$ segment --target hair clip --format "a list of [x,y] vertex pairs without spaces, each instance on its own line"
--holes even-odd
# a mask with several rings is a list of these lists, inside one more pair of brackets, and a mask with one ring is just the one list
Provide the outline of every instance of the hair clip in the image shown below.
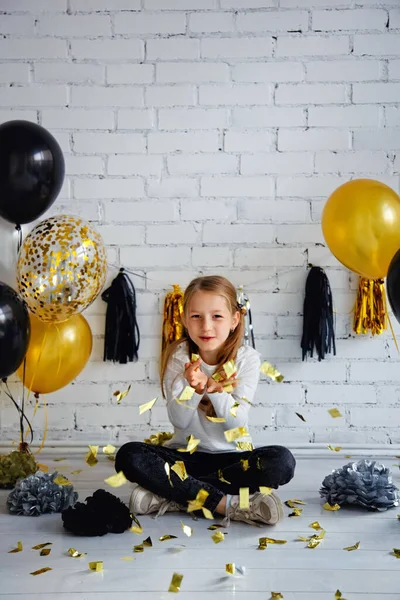
[[242,303],[237,302],[237,307],[240,312],[244,315],[247,313],[247,308],[245,304],[240,304]]

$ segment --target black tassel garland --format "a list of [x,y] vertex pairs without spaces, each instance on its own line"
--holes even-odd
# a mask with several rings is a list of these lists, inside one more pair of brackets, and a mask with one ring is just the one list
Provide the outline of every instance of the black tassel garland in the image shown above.
[[138,360],[138,353],[140,341],[140,333],[136,318],[136,293],[133,284],[125,272],[123,268],[121,268],[118,275],[113,280],[110,287],[102,293],[102,298],[107,304],[105,336],[104,353],[104,361],[109,361],[118,362],[121,364]]
[[334,328],[332,295],[329,281],[323,269],[319,267],[312,266],[307,278],[304,303],[303,332],[301,341],[302,355],[303,362],[307,356],[313,357],[314,345],[320,362],[324,358],[326,354],[332,352],[336,355],[335,337]]

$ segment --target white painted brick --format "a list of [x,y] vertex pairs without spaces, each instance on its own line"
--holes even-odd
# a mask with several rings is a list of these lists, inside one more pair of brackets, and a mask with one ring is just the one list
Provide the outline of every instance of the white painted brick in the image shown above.
[[143,90],[135,87],[126,87],[80,86],[73,86],[71,89],[71,106],[104,107],[139,107],[143,106]]
[[247,268],[258,265],[280,267],[292,267],[305,265],[304,251],[299,248],[277,248],[273,249],[265,248],[240,248],[235,250],[235,266],[242,268]]
[[70,43],[71,47],[71,54],[73,58],[89,60],[90,59],[101,59],[106,61],[123,60],[142,60],[144,57],[144,48],[143,41],[138,39],[113,39],[91,40],[92,39],[78,40],[72,39]]
[[395,55],[400,54],[400,36],[396,33],[387,33],[383,34],[366,34],[354,35],[354,55],[375,56]]
[[345,86],[337,84],[305,84],[279,84],[275,93],[275,104],[333,104],[344,103],[346,100],[346,91]]
[[128,153],[136,153],[145,152],[145,139],[143,135],[139,133],[74,133],[74,148],[75,152],[92,154],[113,153],[117,154]]
[[239,32],[273,32],[273,33],[281,31],[287,32],[294,31],[306,31],[308,28],[308,13],[305,11],[266,11],[260,12],[239,13],[237,19],[237,27]]
[[[333,419],[327,411],[327,409],[322,407],[313,407],[311,412],[309,408],[303,406],[300,407],[297,406],[293,407],[282,407],[277,409],[276,420],[278,427],[282,426],[287,427],[305,428],[324,427],[335,428],[344,427],[346,422],[344,417]],[[296,415],[296,411],[305,418],[306,422],[304,422]]]
[[237,213],[236,204],[227,201],[204,199],[200,201],[185,200],[181,202],[181,220],[208,221],[213,221],[215,220],[221,222],[226,221],[231,222],[237,220]]
[[[143,315],[138,316],[138,324],[141,334],[148,336],[155,333],[153,331],[161,331],[162,329],[163,315],[159,314],[160,315],[151,315],[147,316]],[[159,377],[156,377],[157,382]]]
[[156,81],[162,83],[197,83],[224,82],[229,80],[229,67],[226,63],[196,62],[174,62],[170,63],[166,62],[164,63],[157,63],[156,68]]
[[[48,421],[51,426],[51,430],[72,430],[74,427],[74,409],[71,410],[71,406],[69,405],[61,406],[57,404],[47,404],[47,409]],[[16,409],[12,405],[11,407],[11,401],[9,405],[1,409],[2,419],[2,427],[9,430],[15,427],[15,432],[17,429],[16,425],[17,419]],[[45,427],[45,414],[42,406],[39,402],[39,408],[35,416],[33,427],[35,432],[42,432]],[[28,408],[26,412],[28,418],[32,423],[33,413],[33,408]]]
[[150,129],[154,128],[156,119],[154,111],[147,109],[122,109],[118,111],[117,118],[117,128],[126,130],[133,129]]
[[238,215],[240,220],[246,221],[267,222],[281,224],[287,222],[310,222],[310,208],[308,202],[300,200],[294,201],[274,200],[270,201],[266,200],[240,200],[238,206]]
[[267,151],[272,149],[274,144],[275,138],[274,134],[270,132],[264,131],[240,132],[242,131],[226,131],[224,138],[224,149],[228,152],[242,152]]
[[194,224],[180,223],[179,224],[167,225],[159,226],[161,225],[148,225],[146,229],[146,244],[167,245],[173,243],[174,245],[185,244],[197,244],[200,240],[200,231],[196,230]]
[[400,173],[400,154],[397,154],[394,159],[393,165],[393,169],[395,173]]
[[362,83],[353,85],[353,103],[373,103],[398,102],[400,95],[400,83]]
[[[274,316],[258,315],[253,315],[253,319],[254,331],[256,335],[274,335],[276,331],[276,319]],[[259,387],[265,390],[264,385]],[[264,396],[264,390],[263,393]]]
[[163,160],[161,156],[141,155],[132,155],[128,156],[119,154],[108,157],[107,169],[107,173],[111,175],[124,175],[161,176],[163,168]]
[[204,85],[199,86],[199,103],[205,105],[255,105],[259,104],[263,105],[271,103],[272,95],[272,87],[262,84],[234,84],[232,85],[212,85],[208,86]]
[[339,384],[337,385],[327,384],[329,385],[319,385],[307,386],[307,404],[316,404],[331,405],[329,408],[339,404],[353,404],[357,402],[357,398],[362,398],[363,404],[376,404],[376,390],[373,386],[351,385],[348,384],[344,385]]
[[379,411],[373,408],[357,407],[352,407],[350,410],[350,422],[353,426],[360,427],[368,426],[373,427],[385,427],[392,426],[396,421],[398,413],[398,408],[379,407]]
[[161,86],[155,85],[146,88],[145,99],[145,104],[148,106],[162,107],[167,106],[193,106],[196,102],[197,92],[194,86],[175,85],[171,86],[165,85]]
[[30,78],[30,72],[28,64],[18,63],[0,63],[0,83],[28,83]]
[[387,106],[385,111],[386,121],[386,126],[389,127],[399,127],[400,125],[400,108],[397,106]]
[[376,60],[368,60],[332,60],[328,61],[324,60],[307,62],[306,67],[306,79],[309,81],[343,81],[347,82],[380,80],[381,76],[381,63]]
[[270,243],[273,241],[274,227],[267,225],[234,224],[228,225],[209,222],[204,224],[203,237],[203,242],[208,243],[230,243],[234,244],[253,243]]
[[366,336],[361,335],[354,337],[355,333],[352,338],[345,340],[337,340],[337,351],[339,356],[343,358],[358,359],[360,358],[365,359],[371,359],[377,356],[385,357],[385,340],[377,336],[370,339]]
[[305,225],[300,224],[298,225],[287,225],[285,224],[278,228],[277,237],[278,243],[295,243],[299,244],[318,243],[323,243],[324,239],[322,233],[320,225],[309,224]]
[[[227,278],[235,287],[244,286],[245,290],[251,294],[251,303],[253,315],[260,313],[260,304],[265,311],[265,307],[262,303],[262,300],[266,292],[272,292],[276,286],[276,276],[272,268],[255,269],[243,271],[240,271],[236,269],[225,268],[223,272]],[[214,274],[215,270],[214,268],[203,268],[201,273],[208,274]]]
[[68,133],[57,131],[53,131],[52,133],[55,138],[60,146],[61,150],[64,152],[70,152],[71,150],[71,135]]
[[217,246],[209,246],[207,247],[194,247],[192,253],[192,263],[194,267],[224,267],[224,268],[232,266],[232,253],[229,248]]
[[313,173],[313,155],[309,152],[266,152],[266,153],[243,155],[241,158],[241,167],[240,171],[243,175],[266,174],[274,174]]
[[338,382],[342,384],[346,381],[346,366],[345,362],[340,363],[331,359],[331,354],[324,361],[320,362],[316,359],[309,359],[305,362],[279,362],[279,371],[284,375],[286,382],[293,381],[302,383],[307,382]]
[[302,81],[304,78],[304,68],[302,64],[298,62],[278,61],[268,62],[245,63],[241,63],[233,66],[232,71],[232,77],[233,81],[242,82],[251,82],[256,83],[273,82]]
[[95,109],[89,110],[69,108],[63,109],[44,109],[42,112],[42,125],[47,128],[56,129],[76,129],[80,130],[103,129],[101,130],[113,129],[114,125],[114,116],[112,110],[103,110]]
[[399,139],[400,129],[390,128],[392,129],[363,129],[355,130],[353,136],[353,146],[355,150],[381,150],[386,151],[399,149]]
[[[147,270],[149,277],[147,281],[148,290],[157,290],[163,292],[162,303],[164,300],[165,290],[171,288],[171,280],[183,289],[185,289],[192,279],[199,275],[196,270],[185,270],[177,268],[176,270],[151,271]],[[159,364],[155,365],[151,362],[149,370],[151,380],[159,381]],[[152,330],[154,333],[154,323]],[[159,329],[161,332],[161,327]]]
[[166,405],[159,405],[155,406],[151,409],[150,414],[150,424],[155,427],[171,428],[171,424],[169,420]]
[[71,9],[74,11],[84,12],[103,11],[109,12],[122,10],[131,11],[141,9],[141,0],[113,0],[111,9],[109,0],[70,0]]
[[279,337],[284,336],[291,336],[295,335],[299,338],[301,338],[303,327],[303,316],[277,316],[277,334]]
[[34,77],[36,82],[54,82],[77,83],[103,83],[105,79],[105,70],[102,65],[73,63],[53,62],[46,62],[44,63],[35,63],[34,68]]
[[30,15],[8,15],[2,14],[0,22],[0,34],[4,35],[8,35],[29,36],[34,34],[34,17]]
[[190,265],[190,248],[180,248],[166,247],[163,246],[158,248],[154,247],[148,247],[134,248],[122,247],[120,251],[121,263],[129,267],[135,268],[140,267],[144,268],[153,266],[170,268],[171,267],[186,267]]
[[212,131],[206,132],[191,132],[171,133],[167,132],[151,133],[148,136],[148,149],[149,153],[168,153],[177,151],[188,152],[214,152],[218,150],[218,133]]
[[150,180],[148,183],[148,193],[149,197],[172,198],[198,197],[198,183],[197,179],[191,178],[166,177],[156,181]]
[[140,245],[144,243],[145,237],[145,226],[121,225],[103,225],[95,227],[106,245],[114,245],[127,246]]
[[220,0],[221,4],[221,8],[236,8],[240,10],[244,10],[248,8],[266,8],[275,6],[274,0]]
[[251,409],[249,417],[251,423],[255,425],[266,427],[270,426],[274,423],[275,411],[272,407],[266,407],[256,406]]
[[282,126],[285,127],[292,127],[301,126],[306,124],[306,116],[303,108],[279,107],[272,106],[267,108],[258,107],[246,108],[234,108],[232,112],[232,123],[233,127],[252,128],[268,127],[273,128]]
[[17,107],[21,106],[26,107],[34,107],[41,108],[44,106],[51,106],[66,105],[67,101],[67,90],[66,86],[32,85],[24,87],[7,87],[1,89],[0,100],[0,106],[4,106]]
[[280,176],[277,179],[277,196],[281,196],[314,197],[319,196],[327,198],[336,188],[347,181],[346,177],[319,175],[313,175],[311,176],[294,176],[290,177]]
[[257,38],[252,38],[205,38],[201,40],[201,57],[206,58],[263,58],[272,56],[272,38]]
[[[43,11],[48,12],[58,12],[60,11],[65,12],[67,9],[67,0],[37,0],[35,3],[35,12],[39,12]],[[8,13],[15,12],[32,11],[32,4],[31,0],[18,0],[18,4],[13,0],[2,0],[1,7],[2,11],[6,11]]]
[[167,201],[157,202],[146,199],[145,201],[123,202],[107,202],[104,204],[105,212],[105,221],[121,223],[130,222],[173,221],[177,219],[177,207],[176,203]]
[[115,15],[114,20],[115,34],[134,34],[138,36],[149,34],[161,35],[166,34],[184,34],[186,31],[186,21],[184,12],[180,14],[156,13],[128,13],[124,12]]
[[[312,7],[326,7],[330,8],[337,7],[343,8],[345,6],[350,6],[352,0],[312,0]],[[310,8],[310,0],[280,0],[280,6],[286,8]]]
[[102,157],[92,156],[77,156],[69,154],[64,154],[65,161],[66,165],[66,173],[69,175],[99,175],[104,174],[104,165]]
[[107,82],[111,84],[146,84],[154,81],[154,65],[146,64],[119,64],[115,65],[107,65]]
[[113,427],[125,425],[127,423],[144,424],[149,423],[150,417],[149,411],[141,415],[140,415],[138,410],[134,410],[129,406],[122,406],[122,403],[111,410],[105,411],[103,407],[83,406],[77,407],[76,418],[78,430],[79,429],[87,430],[96,427]]
[[310,247],[308,250],[308,259],[311,264],[317,264],[323,266],[324,268],[328,266],[333,267],[342,267],[341,263],[335,258],[328,248],[324,247]]
[[229,117],[227,109],[221,108],[183,108],[173,109],[160,109],[158,115],[159,129],[172,129],[176,130],[199,129],[222,129],[228,127]]
[[93,222],[100,221],[98,203],[91,201],[82,201],[70,200],[65,204],[60,203],[60,199],[56,201],[46,214],[46,218],[58,214],[71,214],[79,216],[83,219]]
[[396,442],[390,441],[388,433],[382,430],[367,429],[365,428],[357,432],[354,428],[342,429],[342,428],[334,430],[316,428],[314,433],[313,440],[316,443],[322,443],[326,444],[330,443],[334,445],[355,444],[360,444],[361,447],[367,444],[383,444],[394,443]]
[[171,38],[169,39],[148,39],[146,45],[146,52],[147,60],[171,60],[184,58],[185,60],[196,59],[200,57],[200,43],[198,39],[178,38]]
[[363,106],[327,107],[309,107],[309,126],[348,127],[379,127],[380,121],[380,112],[378,106],[372,106],[367,105]]
[[386,152],[360,151],[351,152],[341,152],[340,154],[333,152],[317,152],[315,155],[315,172],[325,172],[333,173],[337,172],[356,173],[381,173],[386,171],[388,166],[388,158]]
[[56,405],[71,405],[71,400],[78,405],[87,404],[99,404],[103,405],[103,410],[107,409],[105,406],[109,401],[109,386],[104,384],[99,384],[87,385],[76,383],[71,383],[71,384],[53,393],[46,395],[46,401]]
[[233,32],[235,28],[234,14],[226,12],[214,12],[199,12],[190,14],[188,22],[190,31],[196,33],[204,33]]
[[284,151],[289,150],[293,151],[310,150],[346,150],[350,149],[350,139],[347,130],[331,130],[314,128],[306,130],[280,129],[278,132],[278,151]]
[[132,179],[76,179],[74,183],[75,198],[79,199],[128,198],[140,197],[144,195],[144,189],[143,180],[138,178]]
[[[400,370],[397,362],[359,361],[353,361],[350,366],[350,381],[353,382],[382,382],[386,384],[400,381]],[[371,340],[367,340],[368,343]]]
[[195,10],[214,9],[218,6],[216,0],[145,0],[145,9],[166,10]]
[[44,59],[67,58],[67,45],[65,40],[51,39],[45,39],[25,38],[19,39],[4,39],[0,40],[0,54],[2,60],[11,59]]
[[302,56],[335,56],[343,54],[349,54],[349,38],[346,36],[320,36],[316,35],[307,37],[303,36],[278,36],[277,42],[276,53],[277,58],[286,56],[298,58]]
[[171,156],[167,158],[168,170],[171,175],[206,174],[232,174],[237,172],[238,162],[238,158],[231,155],[221,153],[219,154],[195,154],[187,155],[187,154]]
[[269,357],[268,360],[275,364],[279,365],[280,361],[290,359],[298,359],[301,354],[300,344],[298,345],[294,343],[292,339],[273,339],[259,339],[257,344],[258,350],[261,354],[263,356]]
[[392,29],[400,29],[400,9],[389,10],[389,28]]
[[400,60],[390,60],[388,61],[389,65],[389,80],[399,80],[400,78]]
[[65,15],[60,15],[42,16],[38,18],[38,34],[45,36],[65,37],[69,38],[80,37],[111,37],[111,22],[109,17],[105,15],[98,15],[94,14],[86,15],[73,15],[67,14]]
[[316,31],[339,31],[354,30],[358,31],[363,30],[386,30],[387,15],[386,11],[379,9],[356,9],[352,8],[351,10],[315,10],[312,14],[312,29]]
[[294,448],[298,444],[308,444],[312,441],[311,437],[313,435],[306,430],[296,430],[292,428],[286,428],[277,430],[270,428],[265,428],[261,429],[253,426],[250,431],[254,445],[257,447],[268,445],[283,445]]
[[273,178],[264,176],[248,177],[203,177],[201,180],[201,196],[230,197],[264,197],[273,195]]
[[400,400],[400,388],[397,386],[383,385],[376,389],[377,398],[378,404],[383,405],[398,405]]
[[296,314],[300,312],[302,302],[301,302],[297,294],[288,294],[274,291],[276,292],[262,294],[262,297],[256,297],[252,293],[252,308],[254,313],[275,314],[285,314],[294,313]]

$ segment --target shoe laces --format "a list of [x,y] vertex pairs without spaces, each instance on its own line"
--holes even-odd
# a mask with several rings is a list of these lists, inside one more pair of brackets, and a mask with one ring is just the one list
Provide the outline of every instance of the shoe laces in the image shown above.
[[231,520],[235,520],[247,523],[247,524],[258,527],[264,527],[261,523],[255,521],[251,510],[251,506],[247,509],[240,508],[239,502],[233,506],[232,505],[229,507],[227,516],[223,519],[222,523],[225,527],[229,527]]
[[170,507],[173,507],[176,511],[180,510],[180,507],[176,502],[165,499],[161,503],[159,508],[156,514],[153,518],[155,519],[159,517],[164,515]]

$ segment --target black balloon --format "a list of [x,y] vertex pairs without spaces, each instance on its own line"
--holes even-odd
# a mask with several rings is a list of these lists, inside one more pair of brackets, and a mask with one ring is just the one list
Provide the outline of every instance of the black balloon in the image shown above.
[[386,282],[388,298],[395,317],[400,323],[400,251],[399,249],[393,258],[390,263],[387,275],[387,282]]
[[11,287],[4,283],[0,282],[0,379],[7,377],[16,371],[20,365],[27,351],[30,337],[30,323],[28,311],[25,304],[21,298]]
[[56,140],[47,130],[36,124],[26,121],[8,121],[0,126],[0,216],[9,221],[16,224],[22,224],[30,222],[41,216],[54,202],[63,184],[65,169],[63,154]]

